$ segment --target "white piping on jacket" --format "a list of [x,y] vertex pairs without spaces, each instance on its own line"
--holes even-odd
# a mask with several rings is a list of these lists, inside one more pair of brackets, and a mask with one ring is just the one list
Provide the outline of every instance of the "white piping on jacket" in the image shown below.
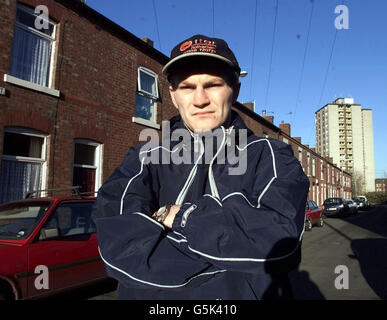
[[246,201],[251,207],[256,208],[256,206],[255,206],[249,202],[249,201],[243,193],[239,192],[234,192],[232,193],[231,193],[226,196],[222,199],[222,202],[226,200],[228,198],[232,196],[238,195],[243,197]]
[[[134,176],[129,180],[127,185],[125,188],[121,198],[120,205],[120,215],[122,215],[123,209],[123,200],[129,187],[133,180],[139,176],[143,171],[143,170],[145,158],[146,157],[142,158],[141,163],[140,171]],[[177,148],[173,150],[169,150],[166,148],[162,146],[159,146],[149,150],[144,150],[140,152],[139,151],[139,155],[145,153],[151,152],[155,150],[160,148],[172,153],[176,152],[179,148]]]
[[154,283],[147,281],[139,279],[120,269],[112,265],[108,262],[106,261],[101,252],[99,247],[98,246],[98,250],[102,259],[104,263],[113,269],[127,276],[133,280],[147,285],[163,288],[176,288],[183,287],[196,278],[201,276],[214,274],[228,271],[226,270],[219,270],[211,272],[208,272],[202,273],[191,278],[189,280],[182,284],[174,285],[167,285]]
[[132,181],[142,173],[144,164],[145,157],[144,157],[141,162],[141,164],[140,171],[134,176],[130,179],[122,195],[120,205],[120,215],[122,215],[123,209],[123,200],[130,185]]
[[242,262],[265,262],[281,260],[290,256],[297,250],[301,242],[302,237],[305,229],[305,222],[300,236],[298,240],[298,242],[294,250],[287,254],[279,257],[263,259],[253,258],[225,258],[212,256],[204,253],[197,250],[193,249],[188,245],[189,250],[200,255],[214,260],[221,261]]
[[178,243],[184,242],[188,242],[187,241],[186,239],[181,239],[179,240],[174,238],[169,235],[167,235],[167,239],[168,238]]
[[203,197],[209,197],[216,201],[219,205],[220,206],[222,207],[223,206],[219,199],[215,197],[212,195],[208,194],[204,194]]
[[186,238],[187,237],[182,234],[178,232],[174,231],[172,232],[184,238],[185,240]]
[[159,147],[152,148],[154,149],[144,150],[138,153],[141,154],[151,152],[152,152],[157,149],[163,149],[171,153],[173,153],[177,151],[178,149],[179,151],[179,147],[177,147],[173,150],[170,150],[162,146],[157,146]]
[[274,152],[271,145],[270,141],[267,139],[258,139],[260,140],[255,140],[246,145],[244,148],[239,148],[237,145],[238,150],[242,151],[248,147],[250,145],[254,143],[265,141],[268,143],[271,152],[272,158],[273,172],[274,176],[273,177],[266,186],[258,198],[257,203],[257,208],[260,208],[260,202],[263,196],[266,192],[272,183],[277,177],[276,163],[275,158]]
[[145,218],[151,222],[155,224],[162,229],[165,230],[165,229],[164,225],[160,223],[154,219],[153,219],[147,215],[140,212],[134,212],[129,214],[134,214],[139,215]]

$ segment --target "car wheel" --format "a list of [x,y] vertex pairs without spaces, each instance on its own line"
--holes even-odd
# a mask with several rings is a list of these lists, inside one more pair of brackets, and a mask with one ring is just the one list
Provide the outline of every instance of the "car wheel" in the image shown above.
[[321,216],[317,224],[318,227],[323,227],[324,223],[323,217]]
[[312,223],[310,218],[306,221],[305,226],[305,230],[307,231],[311,231],[312,229]]

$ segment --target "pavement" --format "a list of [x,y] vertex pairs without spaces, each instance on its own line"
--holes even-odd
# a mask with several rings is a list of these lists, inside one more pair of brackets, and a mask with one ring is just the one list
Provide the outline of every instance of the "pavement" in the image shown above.
[[[359,211],[359,213],[343,219],[335,218],[326,218],[323,228],[314,227],[310,232],[304,232],[302,247],[302,261],[298,269],[290,274],[295,299],[308,300],[374,300],[387,299],[387,206],[376,206],[367,211]],[[343,282],[344,272],[348,274],[347,285]]]
[[[326,218],[324,226],[320,228],[316,226],[310,231],[304,233],[302,245],[302,261],[298,269],[291,272],[290,277],[293,289],[294,299],[299,300],[387,300],[387,206],[375,206],[367,211],[361,211],[357,214],[346,218]],[[92,300],[114,300],[116,295],[115,286],[100,289],[99,293],[94,295],[92,290],[81,298]]]

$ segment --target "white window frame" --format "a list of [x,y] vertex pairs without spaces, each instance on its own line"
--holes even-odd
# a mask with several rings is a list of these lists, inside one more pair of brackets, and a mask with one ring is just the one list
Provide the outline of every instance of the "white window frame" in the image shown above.
[[[158,80],[158,74],[154,72],[149,69],[139,65],[137,72],[137,85],[138,89],[136,92],[136,96],[141,95],[153,101],[153,106],[150,108],[153,108],[152,112],[153,116],[150,120],[139,117],[133,117],[132,122],[147,126],[158,129],[162,128],[157,122],[157,100],[159,99]],[[141,74],[142,72],[150,76],[154,77],[156,84],[156,95],[147,91],[143,90],[141,86]]]
[[316,169],[315,171],[316,167],[315,169],[316,164],[315,157],[312,157],[312,176],[315,177]]
[[[56,39],[57,24],[53,20],[49,19],[48,23],[53,26],[53,32],[52,36],[47,35],[35,29],[23,24],[15,20],[15,26],[31,33],[38,36],[46,39],[50,41],[51,50],[51,54],[49,68],[48,73],[48,83],[47,88],[52,88],[53,76],[54,63],[55,59]],[[4,81],[9,80],[8,82],[13,83],[17,85],[22,86],[39,91],[45,92],[45,90],[43,89],[47,86],[42,86],[32,82],[17,78],[18,77],[8,75],[4,75]],[[27,13],[36,16],[38,15],[30,8],[26,6],[19,3],[17,6],[17,10],[21,10]],[[52,92],[48,91],[50,92],[46,92],[55,96],[59,96],[58,92]],[[20,79],[22,81],[16,81]],[[32,86],[28,84],[33,84]]]
[[[144,67],[140,66],[138,68],[138,80],[137,78],[138,84],[138,92],[140,92],[144,94],[146,96],[150,98],[155,100],[159,99],[158,84],[158,75],[154,72]],[[156,95],[153,95],[153,93],[151,93],[142,89],[141,84],[141,72],[142,72],[154,78],[155,79],[156,87],[155,85],[156,91]]]
[[[103,144],[87,139],[74,139],[73,146],[73,162],[72,160],[73,167],[87,168],[96,169],[95,180],[95,184],[94,191],[97,192],[101,186],[102,184],[102,168],[103,154],[102,156],[103,148]],[[75,163],[75,145],[77,144],[81,144],[88,145],[96,147],[94,157],[94,165],[87,165],[79,164]],[[72,174],[72,179],[74,178],[74,174]],[[72,180],[72,185],[74,182],[74,180]]]
[[2,159],[6,160],[23,162],[38,163],[42,164],[41,179],[41,189],[46,189],[47,165],[46,157],[47,145],[47,136],[36,131],[31,129],[27,129],[14,127],[7,127],[4,129],[4,133],[12,133],[29,136],[43,138],[42,151],[42,158],[25,157],[21,156],[17,156],[2,154]]

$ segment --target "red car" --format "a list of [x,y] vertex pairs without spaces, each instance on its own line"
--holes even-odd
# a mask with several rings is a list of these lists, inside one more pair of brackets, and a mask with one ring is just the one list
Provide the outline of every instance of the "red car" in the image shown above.
[[323,210],[320,208],[318,206],[314,201],[310,200],[308,200],[306,204],[306,209],[305,226],[305,230],[308,231],[312,230],[313,225],[318,225],[316,226],[322,227],[324,223],[323,216]]
[[55,293],[64,289],[82,285],[102,279],[107,279],[103,263],[99,256],[95,225],[91,218],[91,209],[96,197],[58,197],[27,199],[7,203],[0,206],[0,299],[24,299],[41,297]]

